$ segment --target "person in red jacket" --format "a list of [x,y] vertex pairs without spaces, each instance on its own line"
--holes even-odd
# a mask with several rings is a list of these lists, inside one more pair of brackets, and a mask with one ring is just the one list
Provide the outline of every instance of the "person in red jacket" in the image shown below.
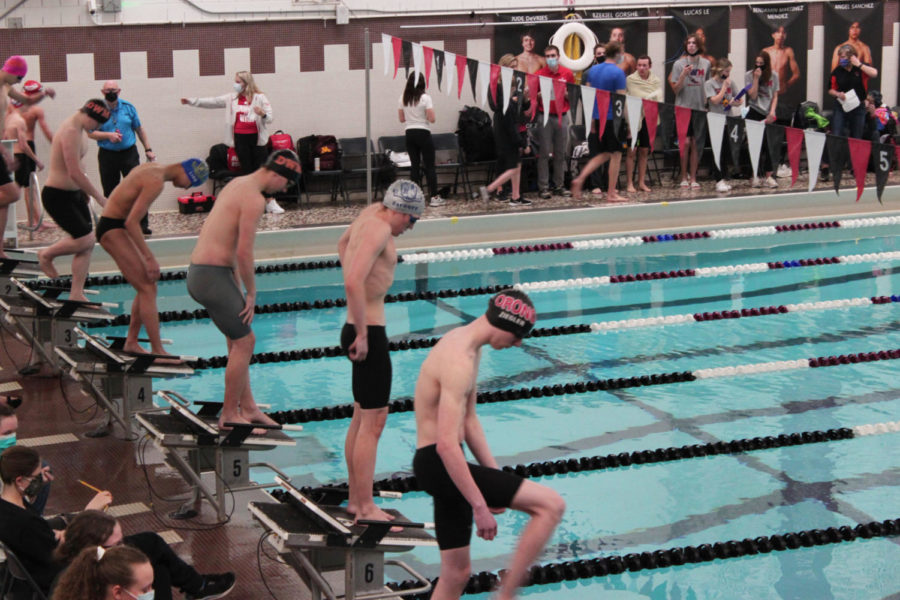
[[[567,196],[572,195],[565,187],[565,164],[570,122],[568,97],[565,92],[560,99],[539,98],[539,102],[536,128],[539,142],[538,171],[538,182],[541,198],[547,199],[551,197],[551,190],[558,195]],[[536,72],[537,76],[544,76],[567,84],[575,82],[573,71],[559,64],[560,51],[555,45],[548,45],[543,52],[547,65]],[[551,156],[553,161],[553,184],[551,189],[549,167]],[[545,126],[544,122],[544,110],[550,112]]]

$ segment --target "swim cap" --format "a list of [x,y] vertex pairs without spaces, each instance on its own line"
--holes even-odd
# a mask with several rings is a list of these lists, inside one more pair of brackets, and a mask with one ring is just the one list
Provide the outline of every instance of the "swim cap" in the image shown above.
[[424,195],[420,187],[414,182],[407,180],[395,180],[384,193],[383,205],[395,211],[411,215],[417,218],[421,217],[425,208],[425,202]]
[[23,106],[23,103],[13,98],[10,98],[10,103],[13,107],[18,108]]
[[99,123],[101,125],[107,121],[110,117],[110,110],[105,100],[101,99],[91,99],[86,102],[80,111]]
[[2,70],[10,74],[20,77],[24,77],[27,72],[27,63],[23,57],[17,55],[13,55],[8,58],[3,65]]
[[23,89],[26,95],[35,95],[43,91],[43,86],[40,82],[33,80],[29,80],[24,83]]
[[302,171],[299,159],[294,151],[287,149],[280,149],[271,154],[263,166],[268,169],[289,180],[294,180],[301,176]]
[[192,187],[200,186],[208,179],[209,169],[205,162],[196,158],[191,158],[182,162],[181,165],[190,182]]
[[495,327],[514,334],[520,339],[526,337],[533,327],[536,321],[537,315],[531,300],[524,292],[512,288],[508,288],[499,292],[490,299],[485,315],[489,323]]

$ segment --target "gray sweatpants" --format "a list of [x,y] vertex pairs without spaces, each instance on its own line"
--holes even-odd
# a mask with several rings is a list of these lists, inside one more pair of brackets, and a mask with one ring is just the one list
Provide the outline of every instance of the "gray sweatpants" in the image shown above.
[[[563,115],[561,124],[557,115],[549,115],[547,124],[543,126],[543,115],[538,115],[536,128],[539,142],[539,156],[537,161],[538,169],[538,186],[540,190],[560,188],[565,185],[565,171],[566,155],[568,147],[568,135],[570,123],[570,118],[568,112]],[[554,184],[550,186],[549,166],[552,153]]]

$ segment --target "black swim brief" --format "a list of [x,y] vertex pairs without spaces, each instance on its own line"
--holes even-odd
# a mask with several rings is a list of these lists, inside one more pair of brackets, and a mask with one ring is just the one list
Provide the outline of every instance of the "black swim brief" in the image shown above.
[[64,190],[44,185],[41,196],[43,206],[56,223],[74,239],[80,238],[90,234],[93,230],[87,196],[82,190]]
[[[368,351],[365,361],[352,361],[352,388],[354,400],[362,409],[378,409],[387,406],[390,396],[391,389],[392,369],[385,326],[368,325]],[[346,323],[342,329],[340,341],[342,349],[346,352],[356,339],[356,331],[354,325]]]
[[100,242],[104,234],[113,229],[125,229],[125,219],[117,219],[101,216],[97,223],[95,235],[97,242]]
[[[473,527],[473,511],[469,503],[455,485],[436,449],[436,445],[433,444],[417,449],[413,462],[413,469],[418,485],[434,498],[434,520],[439,549],[445,550],[469,546]],[[496,508],[508,508],[524,479],[515,474],[467,462],[471,474],[489,507]]]
[[[15,156],[18,161],[18,166],[15,175],[15,182],[21,187],[25,188],[30,186],[30,174],[36,170],[36,162],[26,154],[22,153],[16,153]],[[34,141],[26,141],[33,152],[35,149],[35,145]]]
[[0,185],[4,185],[12,182],[13,180],[10,175],[9,166],[4,158],[4,155],[0,154]]

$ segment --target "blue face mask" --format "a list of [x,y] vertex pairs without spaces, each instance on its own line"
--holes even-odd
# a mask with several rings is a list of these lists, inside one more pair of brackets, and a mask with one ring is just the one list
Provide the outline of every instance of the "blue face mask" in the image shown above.
[[839,60],[839,65],[843,67],[845,67],[849,65],[851,61],[847,58],[842,58],[840,59]]
[[559,62],[558,58],[547,58],[547,65],[552,69],[556,69],[558,66]]
[[123,588],[123,592],[124,591],[135,600],[154,600],[155,591],[152,589],[145,593],[139,595],[135,595],[126,589]]
[[0,436],[0,452],[1,452],[15,445],[16,445],[16,433],[11,433],[6,435]]

